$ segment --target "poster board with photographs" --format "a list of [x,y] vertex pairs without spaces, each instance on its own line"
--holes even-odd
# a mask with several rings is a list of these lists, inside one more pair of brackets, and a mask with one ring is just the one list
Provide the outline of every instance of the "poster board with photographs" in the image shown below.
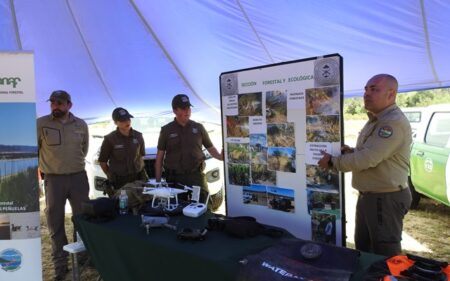
[[38,157],[36,131],[35,78],[34,71],[34,54],[29,52],[0,52],[0,94],[0,119],[6,121],[2,123],[2,132],[0,136],[0,280],[35,281],[42,281],[41,240],[39,198],[40,190],[38,178]]
[[345,243],[343,178],[341,174],[332,170],[324,170],[317,165],[322,150],[334,155],[340,151],[342,141],[343,59],[339,54],[329,55],[222,73],[220,77],[222,115],[224,142],[224,155],[227,216],[240,216],[244,215],[256,217],[259,222],[284,228],[299,238],[323,242],[341,246]]

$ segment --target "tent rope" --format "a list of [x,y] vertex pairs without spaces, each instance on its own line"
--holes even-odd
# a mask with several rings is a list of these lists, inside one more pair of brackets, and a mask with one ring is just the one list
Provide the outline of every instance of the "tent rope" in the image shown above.
[[221,111],[215,106],[211,104],[200,96],[195,90],[189,82],[181,70],[175,62],[154,31],[148,22],[142,14],[139,9],[135,4],[134,0],[129,0],[133,8],[137,14],[147,30],[153,38],[161,50],[175,70],[189,89],[199,100],[212,109],[217,112]]
[[[426,48],[430,65],[434,78],[435,81],[438,82],[440,81],[436,70],[430,45],[429,34],[427,22],[427,19],[423,0],[421,0],[420,3],[421,7],[421,11],[423,26],[425,38]],[[442,85],[443,84],[439,83],[441,87]]]
[[66,3],[78,33],[79,34],[84,47],[93,66],[98,77],[105,90],[107,95],[111,101],[114,106],[117,107],[117,105],[114,99],[111,94],[111,92],[108,87],[93,56],[88,45],[87,44],[77,20],[74,14],[71,6],[69,0],[66,0]]

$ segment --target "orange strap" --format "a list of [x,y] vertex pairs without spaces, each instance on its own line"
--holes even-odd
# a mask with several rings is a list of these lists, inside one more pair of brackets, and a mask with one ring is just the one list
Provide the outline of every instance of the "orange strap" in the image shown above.
[[415,262],[411,260],[406,256],[396,256],[389,258],[386,262],[386,263],[392,275],[397,276],[401,276],[400,272],[406,270],[411,267],[414,263]]
[[[408,269],[409,268],[414,265],[415,261],[411,260],[406,256],[394,256],[385,261],[387,265],[392,276],[401,276],[401,272]],[[447,277],[450,281],[450,265],[448,265],[448,266],[442,269],[442,271]],[[389,281],[391,280],[389,276],[385,276],[383,280],[385,281]]]

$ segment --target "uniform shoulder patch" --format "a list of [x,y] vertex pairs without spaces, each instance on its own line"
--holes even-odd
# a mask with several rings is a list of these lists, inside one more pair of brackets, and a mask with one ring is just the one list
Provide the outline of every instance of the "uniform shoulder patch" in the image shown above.
[[382,138],[388,138],[393,134],[393,130],[392,127],[388,126],[384,126],[380,128],[378,132],[378,136]]

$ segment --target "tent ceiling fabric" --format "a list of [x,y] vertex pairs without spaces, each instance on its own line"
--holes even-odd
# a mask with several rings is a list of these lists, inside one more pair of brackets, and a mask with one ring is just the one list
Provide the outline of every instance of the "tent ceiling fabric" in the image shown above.
[[170,0],[160,1],[138,0],[0,0],[0,52],[31,51],[35,54],[37,109],[38,116],[47,114],[49,110],[46,100],[53,89],[65,89],[72,94],[74,102],[73,111],[83,118],[109,116],[115,106],[124,106],[134,113],[170,111],[171,96],[183,92],[190,96],[197,111],[208,110],[208,118],[216,120],[220,119],[219,76],[222,72],[298,59],[338,53],[344,57],[344,93],[348,96],[362,94],[364,84],[373,74],[388,72],[398,77],[401,91],[415,90],[450,86],[450,19],[450,1],[439,0],[355,1],[322,0],[310,1],[237,0],[232,1],[200,0]]

